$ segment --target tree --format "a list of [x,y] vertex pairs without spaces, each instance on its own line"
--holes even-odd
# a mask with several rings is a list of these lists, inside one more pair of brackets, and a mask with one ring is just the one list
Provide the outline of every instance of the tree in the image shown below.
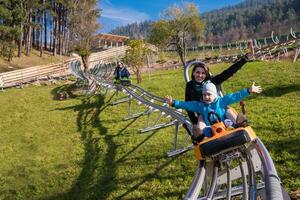
[[22,15],[20,7],[20,3],[10,0],[3,0],[0,5],[0,39],[1,43],[0,48],[0,52],[2,56],[7,57],[8,61],[11,62],[13,57],[14,52],[17,46],[16,41],[19,37],[21,32],[20,31],[20,25],[22,17]]
[[[22,2],[22,7],[24,14],[23,22],[21,22],[25,25],[21,28],[24,29],[25,38],[25,42],[26,56],[30,56],[31,49],[33,41],[33,29],[35,25],[33,19],[39,6],[39,4],[38,0],[28,0]],[[21,53],[22,49],[22,45],[20,45],[19,45],[19,50]],[[23,39],[23,37],[21,37],[19,43],[21,44]]]
[[[0,7],[0,54],[11,61],[17,46],[18,46],[18,55],[20,58],[24,44],[26,51],[26,55],[29,56],[32,47],[40,50],[41,57],[45,48],[47,47],[47,42],[50,42],[49,49],[53,51],[54,57],[58,52],[60,55],[68,53],[76,49],[85,57],[89,56],[89,51],[93,33],[98,29],[97,17],[99,16],[99,9],[97,9],[97,0],[86,0],[82,1],[76,0],[1,0]],[[84,57],[84,63],[87,63],[86,60]]]
[[190,42],[194,42],[198,40],[202,34],[204,28],[204,24],[201,20],[196,4],[186,3],[182,8],[174,4],[172,7],[167,8],[164,12],[162,19],[157,22],[154,22],[152,25],[149,38],[150,38],[150,42],[158,46],[167,48],[174,47],[179,56],[181,61],[184,66],[186,65],[186,51]]
[[79,2],[78,0],[69,1],[68,5],[71,22],[70,26],[71,30],[71,38],[73,47],[76,52],[81,56],[85,71],[89,70],[88,69],[88,58],[91,52],[91,44],[93,40],[93,34],[98,30],[99,26],[97,19],[99,16],[99,10],[97,7],[97,0],[83,0]]
[[126,63],[129,65],[136,75],[137,79],[137,83],[141,83],[142,81],[141,69],[144,65],[144,61],[147,59],[147,55],[151,54],[152,52],[150,45],[146,43],[145,44],[143,40],[129,40],[127,44],[129,47],[126,51],[124,59],[125,63]]

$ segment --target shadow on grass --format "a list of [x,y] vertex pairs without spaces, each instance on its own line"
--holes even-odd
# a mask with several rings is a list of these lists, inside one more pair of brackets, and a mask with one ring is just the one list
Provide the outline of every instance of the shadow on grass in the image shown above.
[[60,100],[60,94],[64,93],[70,98],[75,98],[79,96],[80,95],[75,94],[78,90],[79,92],[79,88],[76,87],[76,84],[66,84],[61,86],[60,86],[53,89],[51,92],[52,95],[54,100]]
[[[100,94],[92,96],[80,97],[82,103],[78,105],[62,108],[57,110],[73,110],[78,113],[77,118],[77,127],[84,145],[84,157],[82,161],[82,169],[76,180],[73,184],[71,189],[66,193],[46,198],[44,199],[70,199],[74,200],[89,199],[106,199],[109,195],[116,187],[114,183],[116,167],[114,160],[116,153],[117,146],[113,140],[113,135],[107,134],[107,128],[104,127],[99,116],[102,111],[108,106],[114,95],[114,94],[109,98],[108,102],[104,102],[104,96]],[[104,153],[101,145],[99,136],[101,136],[101,140],[104,140],[106,150]],[[61,87],[55,89],[51,92],[55,94]],[[98,129],[98,134],[93,129],[93,127]]]
[[272,141],[266,141],[264,142],[266,146],[272,153],[275,164],[276,165],[281,167],[277,168],[280,177],[282,178],[283,184],[287,189],[288,187],[291,191],[296,190],[298,190],[300,182],[298,178],[300,177],[300,145],[299,147],[300,142],[300,138],[297,136],[292,136],[294,137],[289,137],[281,138],[280,140]]
[[269,88],[263,91],[261,95],[267,96],[270,97],[279,97],[288,93],[300,91],[300,84],[290,84],[292,85],[287,85],[283,86],[279,85],[272,88]]
[[[124,197],[130,194],[130,193],[135,191],[136,190],[142,185],[147,182],[153,180],[151,179],[156,178],[158,173],[169,165],[177,159],[177,158],[182,155],[177,155],[179,156],[175,156],[168,160],[164,163],[157,167],[154,171],[147,174],[145,174],[144,178],[139,182],[122,194],[119,196],[115,198],[119,200],[124,198],[126,198]],[[182,194],[177,193],[176,194],[180,196]]]
[[135,151],[140,147],[147,141],[157,133],[159,131],[155,130],[157,131],[154,131],[141,142],[138,144],[123,156],[115,162],[118,162],[116,163],[124,162],[126,160],[126,156],[127,157]]
[[[295,166],[300,166],[300,145],[299,147],[300,142],[300,138],[298,137],[287,137],[283,138],[279,139],[281,140],[271,141],[264,141],[264,143],[268,148],[271,151],[276,153],[276,154],[280,156],[281,157],[277,157],[277,160],[282,163],[290,161],[295,162]],[[289,155],[288,155],[281,155],[285,153],[282,152],[289,152]],[[295,156],[297,157],[296,160],[293,156]],[[290,156],[290,155],[294,155],[292,156]]]
[[[133,119],[126,125],[115,135],[108,134],[107,129],[101,122],[100,115],[110,104],[115,94],[115,93],[108,97],[108,101],[104,101],[105,98],[103,94],[100,94],[88,97],[89,96],[76,96],[81,100],[81,104],[73,106],[61,108],[56,110],[72,110],[78,113],[76,121],[78,131],[80,132],[84,147],[84,156],[81,165],[81,171],[79,175],[68,192],[49,197],[44,199],[70,199],[74,200],[91,199],[107,199],[111,193],[116,189],[116,171],[118,164],[153,136],[157,132],[154,132],[120,159],[117,162],[115,158],[118,145],[114,142],[114,138],[120,135],[139,118]],[[61,90],[68,89],[68,86],[62,86],[54,89],[51,93],[54,94]],[[145,181],[154,176],[156,172],[154,172],[154,175],[150,174],[146,176]],[[101,141],[104,141],[104,149],[101,145]],[[168,165],[169,162],[161,167],[161,169]],[[93,130],[97,127],[98,133]]]

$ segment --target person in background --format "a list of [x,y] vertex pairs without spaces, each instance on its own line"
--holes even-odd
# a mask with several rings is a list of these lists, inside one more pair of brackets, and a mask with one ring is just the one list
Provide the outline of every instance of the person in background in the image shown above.
[[115,80],[129,79],[130,78],[130,74],[129,72],[122,62],[118,62],[116,67],[114,71],[114,74]]

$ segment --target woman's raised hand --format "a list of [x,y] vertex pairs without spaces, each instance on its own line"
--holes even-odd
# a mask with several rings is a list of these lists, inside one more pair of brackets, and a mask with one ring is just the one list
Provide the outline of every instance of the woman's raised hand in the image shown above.
[[168,95],[167,94],[164,98],[166,102],[169,106],[171,106],[173,102],[172,97]]
[[261,86],[255,86],[255,82],[254,81],[249,89],[249,92],[252,93],[261,93],[262,91],[262,90]]

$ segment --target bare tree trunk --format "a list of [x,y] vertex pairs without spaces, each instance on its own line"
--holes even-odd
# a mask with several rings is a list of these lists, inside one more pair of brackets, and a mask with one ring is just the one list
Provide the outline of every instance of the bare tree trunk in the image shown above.
[[21,57],[22,53],[23,45],[23,27],[24,27],[23,23],[21,23],[20,28],[20,34],[18,44],[18,57]]
[[[66,32],[68,32],[64,29],[63,28],[64,32],[63,30],[63,36],[62,41],[63,39],[62,44],[63,44],[62,51],[62,55],[66,55],[67,43]],[[65,27],[65,24],[64,25]]]
[[53,23],[53,17],[50,16],[50,34],[49,47],[49,51],[53,51],[53,49],[52,46],[53,48],[52,42],[53,44],[53,26],[54,28]]
[[88,56],[81,56],[84,67],[84,72],[88,72],[89,66],[88,60]]
[[137,74],[137,82],[138,84],[142,82],[142,77],[140,67],[137,67],[136,76]]
[[57,40],[57,17],[54,17],[54,24],[53,39],[53,56],[56,56],[57,52],[57,46],[56,48],[57,44],[56,46]]
[[178,49],[177,47],[177,52],[180,57],[180,59],[184,67],[186,66],[185,60],[182,49]]
[[150,55],[146,54],[147,62],[147,66],[148,76],[149,81],[150,79],[150,65],[149,56]]
[[[33,47],[38,48],[39,46],[39,29],[38,31],[36,26],[33,26],[33,39],[32,41]],[[36,24],[37,16],[33,15],[33,20],[34,24]]]
[[73,33],[73,28],[72,25],[69,29],[68,40],[68,50],[69,54],[73,49],[74,47],[73,40],[74,42]]
[[[29,15],[29,16],[29,24],[27,36],[26,47],[26,56],[29,56],[30,55],[31,47],[32,30],[31,24],[32,20],[31,15]],[[31,9],[30,12],[32,11]]]
[[[44,9],[44,31],[45,29],[44,34],[44,49],[47,50],[47,13]],[[43,4],[45,4],[45,0],[43,0]]]
[[8,61],[8,62],[12,62],[13,54],[14,46],[13,48],[14,44],[14,40],[12,40],[9,47]]
[[43,41],[44,25],[44,9],[40,14],[40,26],[41,24],[40,31],[40,42],[39,46],[40,52],[40,57],[42,57],[43,53]]
[[182,59],[184,62],[183,63],[185,68],[186,60],[186,41],[185,43],[186,39],[185,36],[185,32],[184,32],[181,39],[181,43],[182,51],[181,49],[182,55]]
[[58,52],[61,57],[62,51],[62,12],[61,5],[59,5],[58,12]]
[[12,48],[9,49],[8,62],[11,63],[12,61],[12,55],[13,51],[12,53]]
[[64,11],[63,16],[62,31],[63,29],[62,33],[63,31],[62,35],[63,33],[62,42],[63,45],[62,46],[62,54],[65,55],[66,55],[67,51],[67,44],[68,46],[67,41],[67,31],[66,26],[67,28],[66,22],[67,12],[65,12]]
[[185,49],[183,47],[183,43],[181,39],[177,37],[176,40],[176,50],[184,67],[186,66],[185,59],[185,52],[184,54]]
[[68,30],[64,31],[64,55],[67,55],[68,53],[69,45],[68,41],[69,43],[68,38],[68,31],[66,31]]

